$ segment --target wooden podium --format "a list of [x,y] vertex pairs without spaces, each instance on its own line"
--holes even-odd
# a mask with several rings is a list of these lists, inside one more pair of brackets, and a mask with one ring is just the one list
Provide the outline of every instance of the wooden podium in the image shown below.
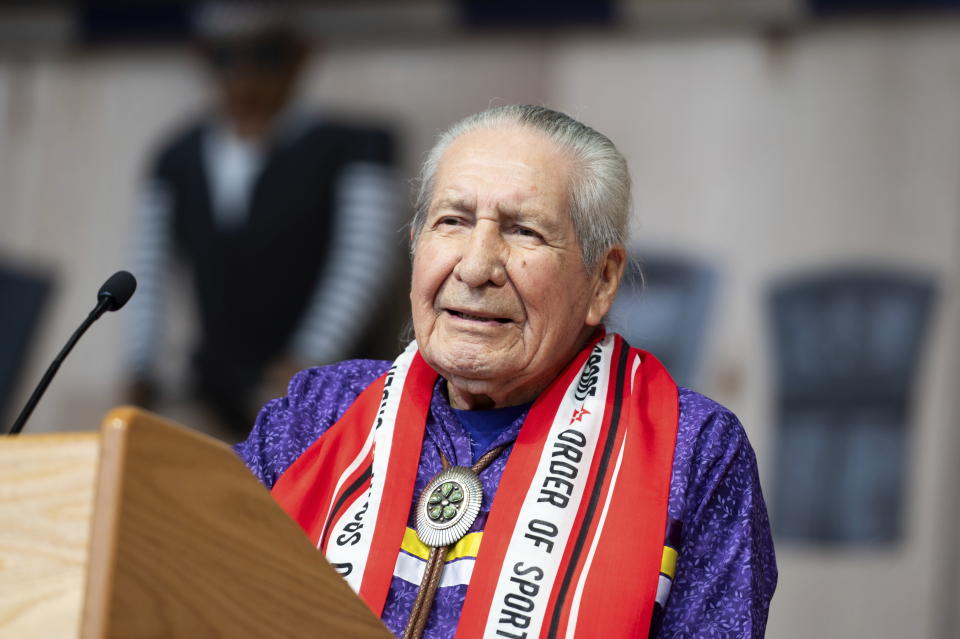
[[333,569],[296,524],[287,516],[225,444],[133,407],[120,407],[107,414],[100,433],[0,436],[0,638],[44,637],[121,638],[308,637],[387,639],[393,637]]

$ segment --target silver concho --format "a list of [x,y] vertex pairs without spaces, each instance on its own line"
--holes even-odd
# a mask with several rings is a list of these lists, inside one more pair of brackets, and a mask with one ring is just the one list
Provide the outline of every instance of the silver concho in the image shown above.
[[476,473],[467,467],[453,466],[439,473],[426,487],[421,494],[417,507],[416,529],[418,538],[425,544],[432,547],[439,547],[454,544],[466,534],[479,513],[483,496],[481,483]]

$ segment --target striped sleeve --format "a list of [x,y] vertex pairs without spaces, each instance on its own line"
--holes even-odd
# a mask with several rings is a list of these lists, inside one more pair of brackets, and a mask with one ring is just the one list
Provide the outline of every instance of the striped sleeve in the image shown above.
[[394,244],[398,227],[399,191],[394,171],[388,166],[371,162],[355,162],[344,168],[338,181],[330,254],[301,323],[291,342],[292,354],[303,361],[314,364],[331,363],[352,355],[350,351],[371,318],[394,265],[395,253]]
[[156,359],[162,335],[162,324],[165,287],[172,249],[172,193],[165,183],[157,179],[150,179],[141,188],[138,195],[133,243],[133,254],[130,259],[130,271],[135,274],[138,283],[137,294],[132,298],[125,314],[128,336],[124,356],[128,369],[141,376],[149,376]]

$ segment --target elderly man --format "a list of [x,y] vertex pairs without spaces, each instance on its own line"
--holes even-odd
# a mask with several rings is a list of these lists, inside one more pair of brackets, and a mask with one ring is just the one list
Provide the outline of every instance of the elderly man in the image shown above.
[[468,117],[442,135],[424,165],[412,232],[413,274],[410,294],[416,339],[395,362],[352,361],[302,372],[292,380],[287,397],[267,404],[239,453],[356,591],[396,635],[407,637],[761,637],[776,577],[773,549],[752,450],[736,417],[709,399],[675,385],[654,356],[633,348],[601,327],[624,270],[630,182],[624,158],[604,135],[562,114],[541,107],[505,106]]

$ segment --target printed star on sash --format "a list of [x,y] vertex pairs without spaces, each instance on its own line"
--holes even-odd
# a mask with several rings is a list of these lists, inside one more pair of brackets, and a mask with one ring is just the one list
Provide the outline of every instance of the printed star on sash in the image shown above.
[[580,409],[575,409],[568,425],[571,425],[575,422],[581,422],[583,417],[586,415],[591,414],[586,408],[581,407]]

